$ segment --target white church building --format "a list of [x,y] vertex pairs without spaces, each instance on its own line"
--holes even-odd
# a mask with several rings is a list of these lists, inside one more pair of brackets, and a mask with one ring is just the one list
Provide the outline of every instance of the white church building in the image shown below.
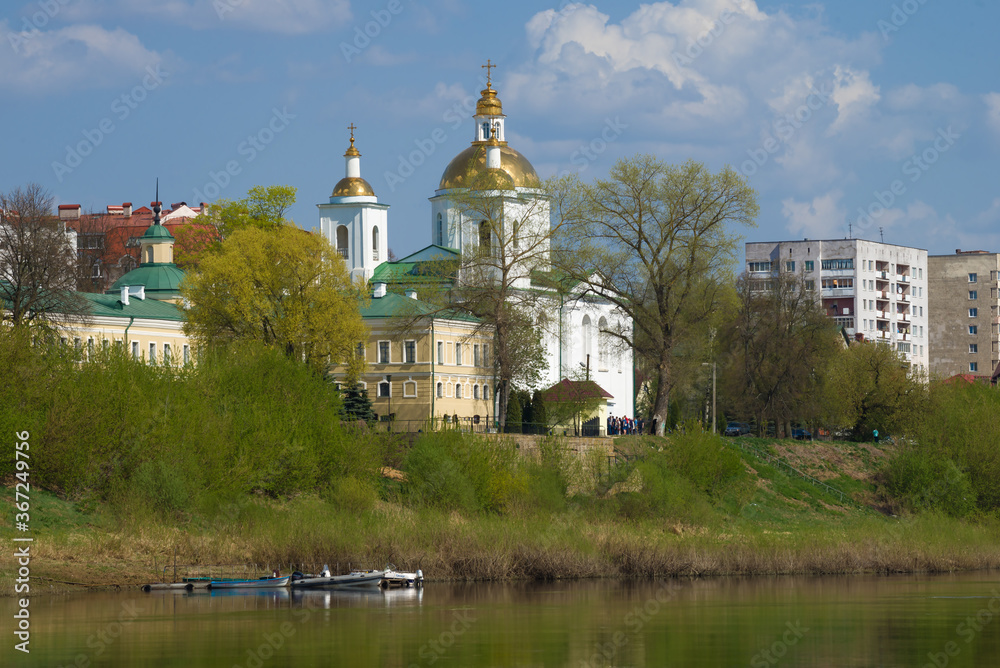
[[[502,104],[489,78],[477,104],[471,145],[449,162],[430,201],[430,245],[395,262],[388,262],[388,204],[380,203],[371,185],[361,176],[360,159],[351,125],[350,145],[345,154],[345,176],[336,183],[328,202],[319,204],[319,228],[344,259],[353,279],[371,283],[389,283],[401,289],[419,291],[421,278],[410,271],[415,264],[435,259],[450,259],[481,251],[486,244],[524,246],[537,240],[531,254],[532,266],[515,267],[517,288],[544,290],[538,321],[548,364],[536,389],[546,389],[563,379],[580,380],[586,375],[613,397],[608,400],[607,415],[634,417],[634,372],[632,351],[605,332],[614,331],[632,333],[632,322],[609,303],[580,286],[559,292],[532,284],[532,274],[548,269],[548,234],[551,224],[550,202],[529,159],[508,145]],[[501,222],[487,225],[471,203],[478,196],[502,202]]]

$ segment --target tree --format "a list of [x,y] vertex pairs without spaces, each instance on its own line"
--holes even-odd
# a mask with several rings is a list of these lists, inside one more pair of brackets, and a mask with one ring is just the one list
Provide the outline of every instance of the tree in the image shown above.
[[667,419],[670,393],[677,381],[673,368],[675,347],[688,329],[708,321],[717,310],[731,281],[738,236],[729,232],[732,225],[753,226],[758,212],[755,192],[738,173],[727,166],[714,175],[703,164],[691,161],[679,166],[669,165],[648,154],[617,161],[606,179],[598,179],[590,186],[573,177],[563,183],[558,199],[568,235],[562,242],[558,262],[564,269],[631,318],[635,332],[613,331],[606,332],[634,349],[635,355],[649,366],[656,381],[651,425],[656,433],[662,433]]
[[289,223],[285,218],[288,208],[296,202],[296,188],[289,186],[276,186],[256,186],[250,189],[246,197],[235,201],[221,199],[208,206],[199,218],[199,223],[209,224],[215,227],[220,241],[224,240],[239,230],[252,227],[267,230],[272,230]]
[[340,413],[343,420],[363,421],[370,423],[377,421],[377,417],[373,410],[371,401],[369,397],[366,389],[362,389],[359,385],[355,384],[347,387],[341,390],[342,402]]
[[722,383],[731,404],[739,413],[754,415],[761,430],[769,419],[788,424],[794,418],[818,418],[819,404],[816,400],[827,365],[840,346],[834,323],[821,309],[814,292],[806,289],[802,280],[794,274],[785,273],[762,280],[743,274],[737,284],[739,306],[736,317],[732,318],[722,335],[728,349],[728,362],[723,368]]
[[16,327],[56,320],[64,321],[83,318],[87,312],[87,303],[75,293],[76,283],[76,249],[63,221],[52,215],[52,196],[39,185],[33,183],[23,187],[19,187],[8,193],[0,193],[0,303],[0,322],[8,323]]
[[243,340],[258,341],[281,350],[290,357],[301,358],[324,374],[330,362],[344,361],[347,368],[347,385],[353,384],[364,363],[356,354],[357,345],[368,337],[360,315],[361,293],[351,281],[342,259],[323,236],[306,232],[290,224],[270,231],[250,227],[235,232],[221,244],[219,251],[203,258],[197,269],[188,274],[181,287],[182,296],[189,302],[185,331],[203,346]]
[[479,321],[478,331],[491,333],[494,338],[492,361],[495,373],[497,410],[501,430],[505,430],[512,389],[528,389],[536,385],[545,366],[545,353],[541,338],[546,322],[544,311],[540,306],[551,293],[533,287],[532,278],[550,269],[550,242],[554,230],[550,227],[546,197],[519,193],[509,183],[509,177],[497,170],[486,170],[469,190],[450,195],[463,221],[475,225],[474,237],[463,249],[461,259],[454,262],[442,262],[434,269],[444,289],[436,295],[428,294],[428,300],[437,302],[441,310],[458,310],[474,317]]
[[914,376],[900,353],[886,343],[861,342],[844,349],[834,358],[828,378],[827,402],[834,422],[849,429],[855,439],[869,438],[876,429],[884,436],[903,432],[914,424],[926,399],[926,389],[922,381]]

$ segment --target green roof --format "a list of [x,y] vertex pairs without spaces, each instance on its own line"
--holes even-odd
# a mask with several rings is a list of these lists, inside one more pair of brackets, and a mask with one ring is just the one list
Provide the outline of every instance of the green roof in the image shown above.
[[433,244],[397,261],[401,263],[412,263],[429,261],[452,260],[459,259],[461,254],[459,250],[438,245]]
[[81,297],[87,300],[89,304],[89,315],[97,317],[143,318],[150,319],[180,321],[185,320],[184,314],[178,307],[171,303],[148,298],[140,299],[134,296],[130,296],[128,305],[122,304],[118,296],[110,294],[82,293],[76,293]]
[[406,287],[417,287],[423,285],[445,282],[452,280],[448,274],[449,268],[445,263],[458,261],[461,256],[459,250],[436,245],[431,245],[399,260],[392,262],[385,262],[377,266],[370,282],[375,283],[381,282]]
[[146,230],[141,239],[148,240],[156,240],[160,239],[167,240],[172,240],[175,238],[164,225],[158,223],[154,223]]
[[428,303],[391,292],[387,292],[382,298],[372,298],[369,304],[360,309],[362,317],[366,319],[381,318],[427,316],[439,319],[479,322],[477,318],[461,312],[452,310],[440,311]]
[[179,294],[179,285],[186,274],[173,263],[144,263],[137,268],[125,274],[114,283],[108,294],[118,293],[123,286],[145,286],[146,292],[158,296]]

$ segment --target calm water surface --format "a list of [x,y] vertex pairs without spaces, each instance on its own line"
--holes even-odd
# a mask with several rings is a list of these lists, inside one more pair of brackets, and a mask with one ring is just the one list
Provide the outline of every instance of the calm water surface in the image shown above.
[[[422,590],[353,592],[143,593],[136,591],[31,598],[31,654],[16,653],[9,633],[0,655],[3,666],[216,666],[252,668],[267,666],[447,667],[524,666],[580,667],[613,666],[716,666],[931,667],[1000,666],[1000,575],[982,573],[944,576],[712,579],[631,583],[610,581],[507,585],[461,585],[430,583]],[[9,630],[15,602],[0,598],[0,610]]]

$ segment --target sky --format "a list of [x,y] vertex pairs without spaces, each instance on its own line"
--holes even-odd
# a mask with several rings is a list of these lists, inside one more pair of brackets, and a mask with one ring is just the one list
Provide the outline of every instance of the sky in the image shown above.
[[840,0],[835,3],[708,0],[642,3],[466,2],[439,0],[37,0],[31,3],[5,2],[0,14],[0,191],[38,182],[60,203],[81,204],[86,212],[129,201],[137,207],[154,199],[156,178],[164,204],[239,199],[254,185],[288,184],[297,188],[297,202],[288,214],[298,225],[310,229],[343,171],[349,124],[355,123],[362,173],[389,209],[389,246],[400,258],[431,243],[430,204],[444,168],[473,138],[472,115],[489,59],[506,116],[507,141],[530,160],[541,177],[574,172],[587,181],[605,176],[616,159],[647,152],[673,164],[695,159],[717,171],[728,164],[749,178],[761,204],[757,227],[742,231],[747,241],[858,237],[924,248],[936,255],[970,248],[1000,252],[1000,192],[996,189],[1000,126],[999,40],[1000,3],[988,0]]

